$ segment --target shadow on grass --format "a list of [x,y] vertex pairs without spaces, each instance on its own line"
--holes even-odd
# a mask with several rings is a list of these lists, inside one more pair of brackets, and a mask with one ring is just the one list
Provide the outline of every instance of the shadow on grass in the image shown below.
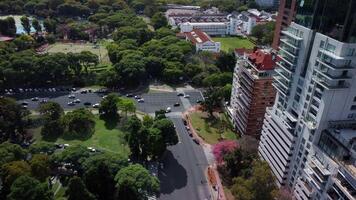
[[102,120],[105,122],[104,125],[106,129],[111,130],[117,127],[118,123],[120,119],[119,115],[101,115],[100,118]]

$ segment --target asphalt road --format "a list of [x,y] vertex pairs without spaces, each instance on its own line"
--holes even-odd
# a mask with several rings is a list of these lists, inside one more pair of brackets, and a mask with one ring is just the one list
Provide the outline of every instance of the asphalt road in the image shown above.
[[170,146],[163,158],[163,169],[159,171],[159,178],[161,182],[161,194],[159,198],[161,200],[200,200],[211,199],[208,183],[204,172],[208,165],[208,162],[201,146],[194,143],[186,130],[181,117],[174,117],[176,118],[171,118],[175,125],[179,138],[179,144],[172,146]]

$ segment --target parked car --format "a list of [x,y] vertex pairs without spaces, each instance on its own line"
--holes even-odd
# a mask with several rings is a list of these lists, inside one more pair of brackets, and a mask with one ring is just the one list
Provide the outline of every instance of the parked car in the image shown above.
[[188,131],[188,135],[191,137],[193,137],[193,136],[192,132]]
[[178,93],[177,96],[184,96],[184,93]]
[[35,97],[31,98],[31,101],[39,101],[39,98],[38,97]]
[[86,106],[90,106],[91,104],[91,102],[85,102],[84,105]]
[[179,101],[178,103],[177,101],[174,105],[175,107],[179,107],[180,105]]
[[41,104],[46,103],[49,101],[46,99],[41,99],[40,102]]
[[186,126],[188,124],[187,120],[183,119],[182,120],[184,125]]
[[137,95],[133,97],[136,99],[141,99],[141,97]]
[[99,108],[100,106],[100,104],[98,103],[95,104],[91,107],[95,108]]
[[200,141],[198,139],[194,138],[193,137],[193,141],[198,145],[200,144]]
[[68,95],[68,98],[73,99],[75,98],[75,95],[71,94],[72,95]]
[[201,102],[202,104],[202,100],[197,100],[196,103],[200,104]]
[[190,95],[186,94],[182,97],[186,98],[190,98]]
[[23,105],[28,105],[28,102],[26,101],[24,101],[20,104]]
[[80,103],[82,101],[80,99],[76,99],[72,102],[76,103]]
[[140,99],[138,99],[139,104],[140,103],[144,103],[144,99],[142,98]]
[[189,132],[190,128],[189,126],[185,126],[186,130],[188,130]]
[[67,105],[70,106],[74,106],[76,104],[73,102],[68,102]]
[[133,97],[133,94],[132,93],[128,93],[127,95],[126,93],[126,97]]

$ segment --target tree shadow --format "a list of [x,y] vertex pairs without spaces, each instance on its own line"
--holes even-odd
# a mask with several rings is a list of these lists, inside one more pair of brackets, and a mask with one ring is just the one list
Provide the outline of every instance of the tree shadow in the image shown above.
[[173,192],[174,190],[182,188],[187,185],[187,173],[184,167],[180,164],[178,162],[175,158],[170,150],[167,150],[162,161],[164,168],[160,170],[159,169],[158,177],[160,181],[160,190],[161,194],[169,194]]
[[118,125],[118,123],[120,119],[119,115],[100,115],[100,119],[104,121],[104,125],[106,129],[110,130],[115,129]]

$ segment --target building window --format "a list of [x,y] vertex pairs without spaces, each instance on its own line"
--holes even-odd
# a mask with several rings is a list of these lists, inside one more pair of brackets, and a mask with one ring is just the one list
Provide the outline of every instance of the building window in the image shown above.
[[351,110],[356,110],[356,105],[352,105],[351,108]]
[[324,48],[325,44],[325,41],[320,41],[320,48]]

